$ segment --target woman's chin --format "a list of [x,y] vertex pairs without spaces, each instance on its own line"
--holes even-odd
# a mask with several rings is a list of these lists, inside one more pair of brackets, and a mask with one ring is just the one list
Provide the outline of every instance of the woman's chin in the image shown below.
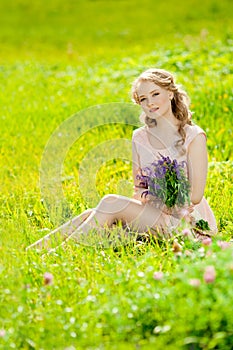
[[147,116],[150,116],[148,117],[154,120],[156,120],[162,116],[160,114],[155,112],[156,113],[151,113]]

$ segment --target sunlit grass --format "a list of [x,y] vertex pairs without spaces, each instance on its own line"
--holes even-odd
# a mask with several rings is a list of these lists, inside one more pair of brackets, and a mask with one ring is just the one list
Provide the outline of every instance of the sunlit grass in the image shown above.
[[[117,2],[95,1],[63,2],[57,0],[46,2],[2,1],[0,7],[1,18],[0,97],[1,110],[0,163],[1,192],[0,197],[0,278],[1,282],[0,349],[161,349],[231,349],[233,340],[232,295],[232,248],[222,249],[218,240],[231,240],[233,231],[232,196],[233,192],[232,165],[232,122],[233,102],[232,93],[233,79],[231,27],[232,2],[195,1],[177,6],[173,0],[166,2]],[[177,254],[173,250],[174,238],[166,241],[136,241],[134,236],[129,242],[102,247],[98,245],[88,246],[72,241],[55,253],[46,256],[32,251],[26,254],[25,247],[54,228],[55,223],[50,216],[41,193],[40,170],[43,153],[53,132],[72,115],[94,105],[116,102],[131,102],[130,89],[132,81],[143,70],[152,66],[171,70],[190,95],[194,121],[206,131],[209,157],[209,170],[205,194],[217,218],[219,233],[210,246],[176,237],[181,247]],[[108,144],[109,140],[131,139],[133,126],[105,125],[86,132],[69,149],[64,160],[62,172],[62,187],[68,206],[64,219],[80,213],[89,206],[80,189],[80,167],[86,155],[101,144]],[[92,181],[100,198],[108,193],[132,194],[131,159],[115,158],[102,162]],[[216,280],[209,284],[204,281],[205,266],[215,266]],[[47,271],[53,275],[52,283],[47,285],[43,276]],[[200,287],[190,285],[191,279],[200,279]],[[157,280],[155,272],[163,272],[162,278]],[[81,135],[86,124],[79,125]]]

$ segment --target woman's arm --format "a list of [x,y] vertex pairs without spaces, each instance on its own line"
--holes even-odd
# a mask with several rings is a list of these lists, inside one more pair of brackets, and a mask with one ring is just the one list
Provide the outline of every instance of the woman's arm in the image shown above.
[[140,181],[136,179],[136,177],[141,171],[139,157],[137,152],[135,143],[133,141],[132,144],[132,169],[133,173],[134,191],[133,198],[142,201],[140,202],[145,202],[145,197],[140,196],[142,195],[142,193],[147,189],[138,187],[140,182]]
[[206,136],[202,133],[203,134],[198,134],[190,144],[188,150],[188,176],[191,186],[191,202],[194,204],[198,204],[202,200],[204,193],[205,187],[208,168],[208,160],[206,144]]

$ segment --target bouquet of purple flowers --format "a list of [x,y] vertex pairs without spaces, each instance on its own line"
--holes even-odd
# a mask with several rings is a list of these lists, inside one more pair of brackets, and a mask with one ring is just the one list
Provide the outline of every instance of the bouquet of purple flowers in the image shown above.
[[190,204],[190,184],[186,175],[185,169],[186,163],[182,162],[178,163],[176,159],[172,160],[168,157],[164,157],[164,156],[160,154],[161,159],[157,161],[152,163],[151,166],[144,168],[142,174],[137,176],[137,179],[140,180],[140,187],[144,187],[146,190],[141,194],[146,196],[150,195],[156,199],[163,203],[169,208],[176,206],[181,207],[186,204]]

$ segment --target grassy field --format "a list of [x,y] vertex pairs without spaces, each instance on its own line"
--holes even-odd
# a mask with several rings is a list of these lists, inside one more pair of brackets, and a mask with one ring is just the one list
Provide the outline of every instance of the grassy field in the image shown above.
[[[233,211],[232,207],[233,181],[232,149],[233,75],[232,1],[196,0],[178,4],[173,0],[155,2],[90,0],[70,1],[54,0],[50,1],[4,0],[0,4],[0,126],[0,177],[1,181],[0,206],[0,349],[64,349],[68,350],[85,349],[232,349],[233,339],[232,295],[231,288],[233,279],[232,248],[225,243],[233,237]],[[131,155],[126,152],[137,121],[137,114],[132,115],[130,91],[132,82],[142,70],[154,66],[172,71],[180,83],[190,95],[194,121],[206,130],[209,159],[209,169],[205,195],[216,216],[219,232],[209,246],[177,236],[181,247],[178,253],[174,253],[174,239],[162,242],[136,242],[132,239],[128,244],[104,249],[99,246],[88,247],[71,242],[53,254],[43,256],[35,252],[25,253],[26,246],[38,239],[62,222],[95,204],[100,197],[108,193],[118,193],[128,195],[132,194]],[[56,177],[54,193],[60,189],[58,199],[65,203],[62,214],[53,213],[47,199],[42,180],[43,170]],[[48,153],[53,141],[59,152]],[[213,279],[208,283],[205,275],[209,273]],[[100,109],[107,113],[99,114]],[[74,115],[77,124],[73,125]]]

